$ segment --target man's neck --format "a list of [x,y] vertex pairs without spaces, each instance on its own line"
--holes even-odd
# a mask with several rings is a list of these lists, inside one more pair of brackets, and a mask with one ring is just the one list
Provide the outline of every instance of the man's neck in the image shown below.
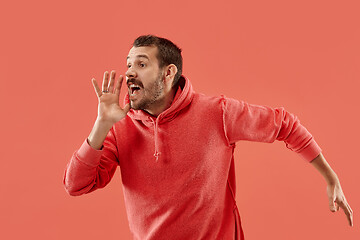
[[171,89],[168,93],[163,99],[163,101],[159,102],[155,108],[151,109],[146,109],[144,110],[153,116],[157,117],[159,115],[171,106],[176,94],[177,89],[175,88],[171,88]]

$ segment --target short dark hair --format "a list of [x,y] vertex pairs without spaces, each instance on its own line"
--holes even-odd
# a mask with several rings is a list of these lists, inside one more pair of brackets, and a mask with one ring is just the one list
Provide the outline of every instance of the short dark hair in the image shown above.
[[177,72],[174,79],[172,86],[175,87],[182,74],[182,61],[181,49],[174,44],[174,43],[167,39],[159,37],[152,35],[142,35],[137,38],[133,43],[133,47],[150,46],[156,46],[158,50],[157,58],[159,62],[159,67],[161,68],[170,64],[174,64],[177,68]]

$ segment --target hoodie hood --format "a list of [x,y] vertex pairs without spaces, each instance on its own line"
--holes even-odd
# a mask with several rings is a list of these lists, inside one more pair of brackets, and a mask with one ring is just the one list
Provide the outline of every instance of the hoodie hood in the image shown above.
[[[176,93],[173,101],[170,107],[158,115],[159,116],[155,119],[159,119],[159,123],[166,121],[170,121],[177,113],[188,105],[192,100],[194,92],[192,86],[190,82],[186,77],[182,75],[179,80],[179,86]],[[138,110],[130,109],[127,115],[131,118],[137,120],[143,120],[141,121],[148,120],[150,117],[155,118],[148,113],[142,110]],[[128,92],[125,97],[124,102],[126,104],[130,102]]]
[[[155,140],[154,147],[155,145],[154,156],[157,162],[161,153],[159,150],[159,146],[160,140],[158,134],[158,128],[160,124],[170,121],[176,117],[179,112],[190,104],[193,98],[194,94],[192,86],[190,82],[186,77],[182,75],[179,80],[179,86],[176,93],[173,101],[170,107],[161,113],[156,117],[153,116],[146,112],[147,111],[130,109],[127,115],[134,120],[141,120],[144,124],[148,126],[150,121],[154,128],[154,138]],[[125,97],[124,102],[126,104],[130,102],[128,92]]]

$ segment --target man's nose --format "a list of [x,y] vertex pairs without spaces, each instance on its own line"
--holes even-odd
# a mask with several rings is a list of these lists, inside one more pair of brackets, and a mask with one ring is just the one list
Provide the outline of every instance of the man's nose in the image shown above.
[[136,77],[136,73],[132,67],[129,67],[126,72],[126,77],[129,78],[135,78]]

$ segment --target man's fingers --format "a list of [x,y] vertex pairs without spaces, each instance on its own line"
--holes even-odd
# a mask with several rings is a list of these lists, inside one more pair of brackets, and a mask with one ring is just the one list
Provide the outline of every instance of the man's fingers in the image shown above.
[[344,207],[342,207],[346,215],[350,226],[353,226],[353,215],[352,210],[345,200],[343,203]]
[[92,83],[96,93],[99,98],[102,94],[102,93],[98,85],[96,80],[94,79],[96,78],[92,78]]
[[[112,70],[110,76],[110,83],[109,80],[109,75],[108,71],[105,71],[104,73],[102,86],[102,90],[101,91],[95,79],[93,77],[92,82],[94,87],[97,95],[99,97],[103,95],[103,92],[112,93],[113,93],[119,96],[120,94],[121,86],[123,81],[123,77],[121,74],[118,82],[117,83],[115,79],[116,74],[115,70]],[[114,86],[115,84],[115,88]]]
[[121,87],[123,81],[123,77],[124,76],[120,75],[119,80],[118,80],[116,85],[115,88],[115,92],[113,92],[117,95],[121,94],[120,93]]
[[116,73],[113,69],[113,71],[111,71],[110,77],[110,81],[109,85],[108,90],[110,93],[113,93],[114,84],[115,82],[115,77]]
[[346,201],[346,204],[349,210],[350,214],[350,226],[353,226],[353,211],[348,203]]
[[108,90],[108,86],[109,74],[106,70],[104,73],[102,86],[102,90],[103,92],[107,92]]
[[337,204],[341,207],[346,215],[349,222],[349,225],[352,226],[353,217],[352,215],[352,211],[348,205],[346,201],[347,200],[336,200]]
[[351,213],[353,213],[353,212],[349,204],[346,202],[346,204]]
[[332,194],[329,198],[329,205],[330,211],[335,212],[339,209],[337,205],[336,207],[335,200],[335,196],[333,195]]

